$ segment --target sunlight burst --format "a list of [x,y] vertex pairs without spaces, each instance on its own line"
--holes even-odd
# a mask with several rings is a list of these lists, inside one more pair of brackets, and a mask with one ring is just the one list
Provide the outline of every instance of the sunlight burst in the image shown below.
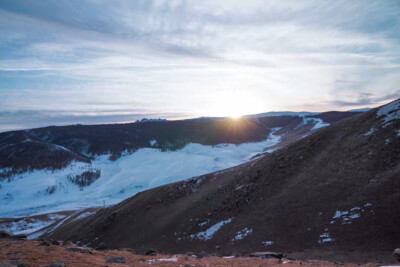
[[210,116],[225,117],[229,117],[234,119],[238,119],[245,115],[253,114],[262,112],[263,108],[262,101],[254,96],[244,93],[235,91],[237,92],[223,92],[215,94],[210,102],[210,105],[206,113]]

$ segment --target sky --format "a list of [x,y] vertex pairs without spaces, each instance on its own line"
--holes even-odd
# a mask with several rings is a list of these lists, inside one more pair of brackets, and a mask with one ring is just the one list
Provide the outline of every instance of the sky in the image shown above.
[[0,0],[0,131],[55,125],[127,122],[142,118],[158,118],[177,119],[204,116],[235,116],[272,111],[314,111],[345,110],[377,106],[400,97],[400,0],[301,0],[245,0],[203,1],[153,0],[66,0]]

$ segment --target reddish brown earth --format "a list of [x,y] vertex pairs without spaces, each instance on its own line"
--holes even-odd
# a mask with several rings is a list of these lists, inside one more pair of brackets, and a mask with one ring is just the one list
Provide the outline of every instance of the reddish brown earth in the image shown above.
[[[342,266],[346,267],[359,266],[358,264],[352,264],[334,263],[325,261],[313,260],[264,259],[251,257],[246,257],[226,258],[215,256],[209,256],[199,259],[195,256],[183,255],[166,255],[148,256],[138,255],[132,252],[126,251],[111,250],[107,251],[92,251],[93,254],[81,253],[68,251],[67,248],[76,246],[74,245],[61,245],[39,246],[40,241],[33,241],[4,239],[0,241],[0,267],[3,264],[12,260],[18,260],[26,264],[26,266],[45,266],[58,261],[64,261],[69,267],[80,266],[78,267],[107,266],[183,266],[191,266],[195,267],[208,266],[266,266],[270,267],[286,265],[291,267],[306,266],[314,267],[331,266]],[[107,259],[122,256],[125,258],[126,263],[107,263]],[[360,266],[370,267],[375,266],[378,264],[371,263]],[[176,259],[176,261],[172,262],[162,261]]]

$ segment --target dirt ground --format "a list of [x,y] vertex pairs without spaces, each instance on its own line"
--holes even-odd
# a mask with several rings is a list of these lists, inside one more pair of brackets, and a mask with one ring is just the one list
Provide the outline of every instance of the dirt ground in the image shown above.
[[[291,267],[304,266],[322,267],[323,266],[379,266],[375,263],[371,263],[362,265],[349,263],[335,263],[324,261],[314,260],[310,260],[268,259],[249,257],[226,258],[215,256],[206,256],[202,258],[192,255],[166,255],[148,256],[138,255],[131,251],[121,251],[117,250],[101,251],[91,250],[92,254],[68,251],[67,248],[76,247],[74,244],[64,245],[40,245],[41,241],[4,239],[0,241],[0,266],[12,266],[5,263],[18,263],[14,266],[24,262],[27,266],[46,266],[58,261],[63,261],[69,266],[136,266],[177,266],[181,267],[220,266],[279,266],[286,265]],[[126,263],[107,263],[108,259],[123,256]]]

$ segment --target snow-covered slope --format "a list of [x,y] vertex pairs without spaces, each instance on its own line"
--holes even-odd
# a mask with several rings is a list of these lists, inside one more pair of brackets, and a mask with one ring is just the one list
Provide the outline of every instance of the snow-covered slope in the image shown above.
[[[238,145],[230,144],[223,144],[215,146],[208,146],[192,143],[177,151],[162,152],[161,150],[150,148],[143,148],[132,154],[125,153],[122,157],[115,161],[109,161],[109,155],[98,156],[90,163],[74,162],[64,169],[54,171],[38,170],[27,172],[15,177],[9,182],[5,181],[1,182],[0,199],[0,217],[17,217],[68,210],[75,210],[80,208],[115,204],[141,191],[154,187],[235,166],[250,160],[253,156],[261,152],[266,148],[276,145],[280,141],[281,137],[274,134],[280,128],[275,128],[265,141],[252,143],[246,143]],[[81,188],[68,180],[68,176],[81,174],[89,169],[101,170],[101,177],[88,186]]]

